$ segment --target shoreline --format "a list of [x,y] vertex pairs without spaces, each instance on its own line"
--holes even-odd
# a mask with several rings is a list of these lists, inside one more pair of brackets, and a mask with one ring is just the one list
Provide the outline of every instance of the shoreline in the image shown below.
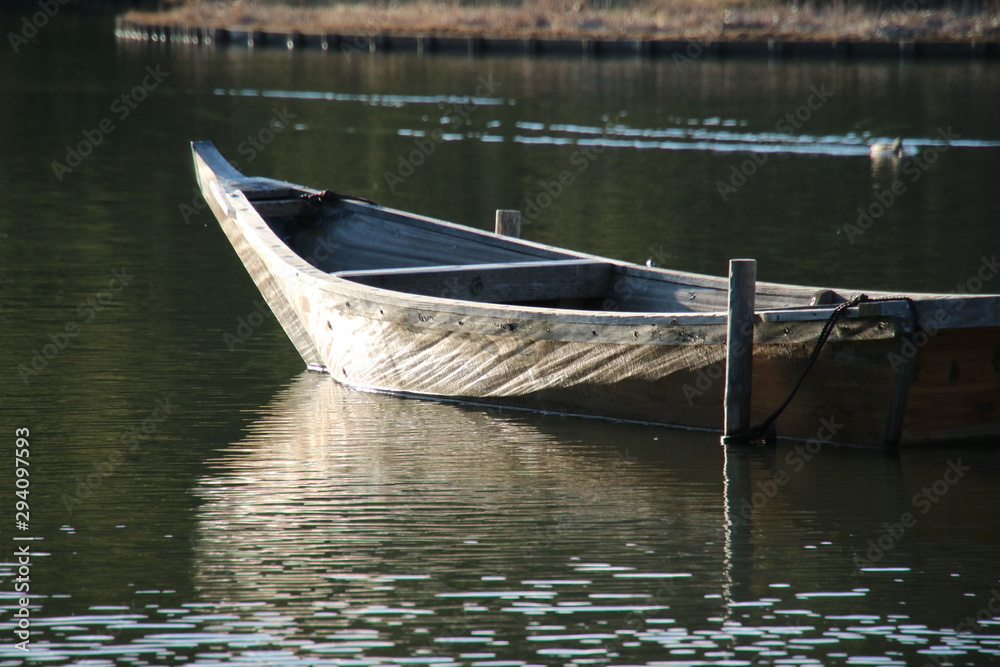
[[120,17],[116,24],[115,37],[126,41],[249,48],[317,49],[324,51],[338,51],[348,55],[369,52],[447,53],[477,55],[496,54],[671,57],[679,63],[704,57],[825,58],[848,58],[1000,59],[1000,42],[899,40],[895,42],[850,40],[777,40],[633,39],[624,40],[608,39],[543,37],[514,39],[473,36],[383,34],[346,34],[258,29],[247,26],[212,27],[137,23]]
[[703,55],[761,57],[821,57],[1000,58],[1000,12],[959,13],[949,10],[920,10],[922,0],[903,0],[903,5],[881,13],[855,8],[803,10],[781,6],[746,6],[701,4],[700,0],[673,0],[668,11],[660,3],[638,4],[628,9],[557,11],[552,0],[521,8],[490,5],[446,9],[430,0],[418,0],[378,11],[355,5],[338,5],[312,10],[270,5],[265,7],[241,0],[234,3],[201,2],[164,12],[131,11],[116,18],[115,36],[123,40],[246,47],[314,48],[347,52],[490,53],[663,56],[694,59]]

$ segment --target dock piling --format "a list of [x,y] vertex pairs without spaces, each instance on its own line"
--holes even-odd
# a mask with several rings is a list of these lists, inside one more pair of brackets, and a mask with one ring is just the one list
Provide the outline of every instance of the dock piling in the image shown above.
[[756,281],[756,261],[752,259],[731,259],[729,265],[729,285],[726,360],[726,379],[724,403],[724,434],[722,440],[723,444],[737,444],[747,442],[746,434],[750,428],[752,376],[752,362]]
[[520,238],[521,216],[520,210],[506,210],[496,209],[495,234],[510,236]]

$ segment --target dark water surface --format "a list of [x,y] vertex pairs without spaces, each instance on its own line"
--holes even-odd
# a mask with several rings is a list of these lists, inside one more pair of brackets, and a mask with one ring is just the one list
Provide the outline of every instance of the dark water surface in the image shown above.
[[[0,44],[0,175],[6,202],[0,210],[0,421],[9,448],[0,467],[0,664],[404,665],[972,665],[1000,664],[1000,457],[993,448],[881,451],[784,443],[773,449],[720,449],[716,436],[359,394],[307,373],[193,188],[188,141],[211,139],[245,171],[366,196],[386,204],[489,229],[495,208],[525,210],[524,237],[620,258],[721,275],[730,257],[757,257],[761,279],[875,289],[999,292],[1000,63],[790,62],[480,58],[208,49],[115,43],[109,17],[80,16],[67,6],[27,45]],[[901,135],[913,156],[902,164],[872,165],[867,143]],[[15,462],[16,428],[29,430],[30,466]],[[23,24],[7,4],[0,14],[5,35]],[[17,468],[29,471],[29,494],[15,497]],[[30,505],[26,528],[17,529],[17,500]],[[27,653],[17,648],[19,623],[31,632]],[[30,566],[17,561],[23,545],[30,545]]]

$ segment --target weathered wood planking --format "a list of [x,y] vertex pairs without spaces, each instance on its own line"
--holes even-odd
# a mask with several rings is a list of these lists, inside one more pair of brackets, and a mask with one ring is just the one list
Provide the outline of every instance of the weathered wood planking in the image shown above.
[[890,360],[898,366],[902,360],[912,359],[913,366],[902,435],[904,441],[921,442],[936,442],[961,439],[1000,442],[996,426],[1000,421],[1000,334],[995,326],[956,330],[943,330],[927,338],[925,344],[918,348],[910,341],[898,341],[892,347]]
[[[356,201],[314,197],[320,192],[278,181],[242,177],[208,144],[192,144],[201,190],[257,285],[306,362],[355,387],[715,430],[721,429],[727,289],[726,279],[633,265],[489,233]],[[777,422],[779,435],[807,440],[885,445],[990,438],[1000,436],[1000,296],[910,295],[909,299],[865,304],[846,310],[797,396]],[[754,320],[752,421],[759,422],[784,399],[798,377],[828,316],[853,292],[757,282]]]
[[[719,430],[724,377],[724,324],[710,325],[721,333],[712,343],[697,344],[676,340],[658,344],[604,342],[597,344],[583,336],[555,330],[559,323],[547,322],[540,326],[553,329],[551,338],[536,337],[534,328],[510,326],[516,322],[496,322],[492,334],[479,329],[463,333],[464,324],[438,328],[430,322],[403,324],[393,320],[392,305],[382,304],[387,321],[354,314],[354,301],[349,311],[329,320],[330,334],[324,354],[335,360],[329,371],[343,382],[362,388],[395,391],[431,396],[451,396],[513,406]],[[892,371],[882,362],[893,340],[868,340],[865,345],[835,343],[821,357],[815,370],[817,382],[807,381],[796,400],[777,425],[784,436],[822,439],[822,426],[829,421],[839,424],[836,440],[881,445],[887,400],[872,400],[865,388],[888,388]],[[786,395],[809,355],[809,345],[757,345],[752,418],[762,420]],[[850,367],[841,364],[849,356]]]
[[287,229],[290,247],[317,268],[326,272],[493,262],[535,261],[545,259],[562,259],[566,256],[533,247],[514,244],[494,235],[462,228],[440,229],[424,224],[403,225],[389,216],[374,215],[370,210],[355,210],[346,204],[342,209],[309,225],[291,226]]
[[499,235],[511,236],[516,238],[520,237],[521,227],[521,213],[517,210],[505,210],[499,209],[496,211],[495,224],[495,233]]

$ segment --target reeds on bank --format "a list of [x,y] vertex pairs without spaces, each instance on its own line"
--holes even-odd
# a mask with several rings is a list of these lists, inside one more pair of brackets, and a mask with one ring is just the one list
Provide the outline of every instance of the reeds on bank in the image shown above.
[[839,1],[792,3],[775,0],[636,0],[626,3],[595,3],[584,0],[525,0],[519,4],[499,1],[416,0],[387,2],[327,2],[306,6],[271,0],[179,0],[163,12],[129,12],[128,18],[160,24],[208,26],[243,26],[275,30],[330,31],[348,34],[397,34],[474,35],[494,37],[563,37],[724,39],[729,40],[774,38],[811,40],[826,39],[900,40],[909,39],[957,40],[973,39],[1000,40],[1000,0],[990,0],[953,7],[931,7],[930,0],[895,0],[877,5]]

